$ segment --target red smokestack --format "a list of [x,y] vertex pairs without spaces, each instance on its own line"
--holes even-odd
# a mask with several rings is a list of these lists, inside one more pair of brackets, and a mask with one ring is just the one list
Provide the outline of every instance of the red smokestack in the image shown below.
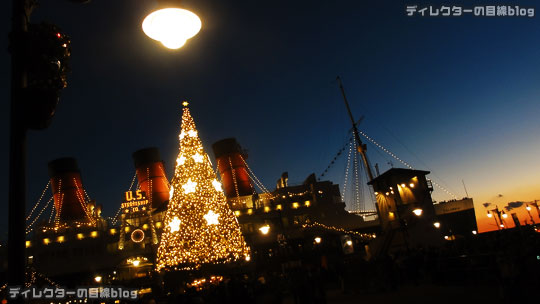
[[81,221],[87,221],[88,219],[85,209],[87,208],[85,200],[85,194],[81,179],[80,171],[74,158],[59,158],[48,163],[48,169],[53,193],[55,210],[57,218],[62,222],[72,221],[76,220]]
[[252,195],[254,192],[244,160],[248,158],[235,138],[227,138],[213,144],[213,149],[225,194],[228,198],[247,195]]
[[146,148],[136,151],[133,155],[137,177],[141,190],[145,192],[147,197],[151,202],[153,208],[157,208],[163,205],[167,201],[169,200],[169,187],[168,180],[166,176],[163,163],[160,157],[159,150],[156,148]]

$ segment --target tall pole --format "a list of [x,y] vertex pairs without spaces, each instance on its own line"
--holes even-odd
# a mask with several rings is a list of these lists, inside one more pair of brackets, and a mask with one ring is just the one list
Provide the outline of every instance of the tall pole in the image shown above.
[[13,286],[23,286],[25,279],[25,234],[26,178],[25,174],[26,168],[26,138],[27,130],[26,123],[23,113],[21,93],[23,89],[27,87],[27,79],[25,58],[26,48],[26,34],[28,30],[28,19],[30,11],[28,0],[12,0],[12,28],[10,45],[11,59],[11,91],[10,126],[10,148],[8,220],[8,285]]
[[368,175],[369,181],[374,179],[372,171],[370,166],[368,160],[366,152],[367,148],[365,144],[363,144],[360,138],[356,123],[354,119],[347,99],[345,93],[344,88],[342,84],[341,78],[338,76],[337,78],[342,95],[353,127],[353,131],[355,138],[358,143],[358,151],[361,156]]

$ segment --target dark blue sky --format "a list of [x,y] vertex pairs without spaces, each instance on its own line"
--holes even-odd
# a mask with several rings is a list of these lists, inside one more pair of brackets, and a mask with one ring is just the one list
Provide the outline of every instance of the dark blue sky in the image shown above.
[[[34,204],[47,181],[47,162],[58,157],[71,156],[77,158],[88,194],[104,205],[105,215],[112,215],[119,206],[121,195],[129,186],[134,171],[131,153],[148,145],[159,147],[170,177],[177,152],[182,100],[187,98],[206,150],[211,154],[211,143],[226,137],[235,137],[249,152],[248,163],[266,186],[273,189],[282,171],[288,171],[291,182],[301,182],[310,172],[321,173],[345,141],[350,125],[335,78],[341,74],[354,116],[366,115],[359,127],[416,168],[433,170],[432,178],[460,196],[465,196],[460,180],[465,179],[470,194],[479,205],[499,193],[514,193],[517,200],[540,198],[538,191],[540,162],[537,157],[540,146],[538,139],[540,106],[540,23],[538,18],[495,17],[487,18],[467,16],[450,18],[406,17],[405,6],[430,2],[410,1],[183,1],[184,6],[198,14],[204,23],[201,32],[178,51],[170,51],[145,36],[141,29],[141,21],[156,4],[151,0],[94,1],[86,6],[57,0],[44,0],[31,19],[35,22],[45,20],[58,24],[72,39],[72,73],[51,127],[44,131],[31,131],[28,138],[28,209]],[[4,31],[0,58],[2,111],[0,136],[5,144],[0,151],[0,191],[4,197],[2,208],[7,211],[9,72],[10,59],[7,46],[11,8],[4,3],[1,20]],[[390,158],[381,156],[373,146],[368,146],[370,158],[384,171]],[[330,176],[335,183],[342,183],[343,165],[339,165]],[[535,1],[518,0],[511,3],[527,7],[538,5]],[[451,198],[436,191],[433,196],[438,200]],[[459,5],[458,1],[432,2]],[[500,4],[493,0],[475,4]]]

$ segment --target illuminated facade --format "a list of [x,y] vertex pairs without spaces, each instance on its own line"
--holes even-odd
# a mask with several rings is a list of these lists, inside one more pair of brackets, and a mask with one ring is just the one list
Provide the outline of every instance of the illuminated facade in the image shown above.
[[431,183],[425,176],[430,172],[424,171],[399,168],[392,168],[369,182],[373,187],[376,198],[376,203],[382,235],[377,241],[370,245],[373,256],[380,256],[392,251],[398,251],[410,248],[428,246],[439,246],[444,242],[440,230],[433,225],[437,220],[431,196],[433,189]]

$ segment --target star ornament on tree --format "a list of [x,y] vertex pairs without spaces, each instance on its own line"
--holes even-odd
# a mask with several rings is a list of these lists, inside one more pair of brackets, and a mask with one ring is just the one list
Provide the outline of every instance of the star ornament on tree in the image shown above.
[[171,232],[176,232],[180,230],[180,224],[181,222],[178,217],[174,217],[172,221],[169,224],[169,225]]
[[183,189],[186,194],[190,193],[195,192],[195,187],[196,189],[197,182],[194,182],[190,180],[192,179],[188,179],[187,183],[182,186]]
[[185,162],[186,158],[183,156],[181,156],[177,158],[177,165],[183,165]]
[[220,182],[214,179],[212,182],[212,185],[215,187],[216,191],[222,191],[222,186],[221,188],[222,184]]
[[218,219],[219,215],[215,213],[211,210],[205,215],[204,214],[204,218],[207,222],[207,225],[217,225],[218,223]]
[[204,162],[203,161],[203,155],[202,155],[198,153],[196,153],[196,154],[192,156],[195,162],[200,163]]

